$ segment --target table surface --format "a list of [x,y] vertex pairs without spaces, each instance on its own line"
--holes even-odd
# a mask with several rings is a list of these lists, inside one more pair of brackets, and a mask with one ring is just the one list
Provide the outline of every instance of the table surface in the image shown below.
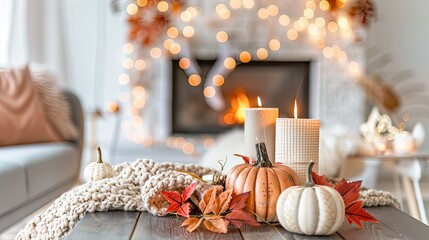
[[354,225],[350,225],[345,221],[339,231],[332,235],[328,236],[307,236],[288,232],[279,225],[271,225],[264,224],[259,227],[242,226],[240,230],[230,225],[227,234],[219,234],[213,233],[207,230],[202,226],[193,233],[188,233],[184,227],[179,227],[185,218],[172,216],[164,217],[156,217],[146,212],[130,212],[116,211],[88,213],[84,217],[69,234],[65,239],[70,240],[95,239],[112,240],[147,239],[253,239],[261,240],[268,239],[360,239],[368,240],[369,239],[429,239],[429,227],[416,220],[403,212],[392,207],[374,207],[365,209],[378,219],[381,223],[364,223],[364,228],[360,229]]

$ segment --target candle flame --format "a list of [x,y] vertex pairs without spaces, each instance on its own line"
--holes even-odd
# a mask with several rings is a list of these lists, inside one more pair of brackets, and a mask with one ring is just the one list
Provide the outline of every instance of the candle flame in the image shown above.
[[296,120],[298,115],[297,108],[297,102],[295,98],[294,109],[294,117]]
[[257,99],[258,105],[260,107],[262,107],[262,103],[260,97],[258,95]]

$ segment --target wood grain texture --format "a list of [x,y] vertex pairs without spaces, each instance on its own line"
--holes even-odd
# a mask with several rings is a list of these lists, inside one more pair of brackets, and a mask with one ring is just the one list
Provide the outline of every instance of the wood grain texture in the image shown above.
[[140,212],[109,211],[105,212],[87,213],[65,239],[70,240],[80,240],[85,239],[98,240],[96,239],[105,240],[126,240],[130,239]]
[[380,207],[364,208],[381,222],[385,225],[392,229],[399,234],[403,235],[405,238],[414,239],[429,239],[429,227],[421,222],[413,218],[407,214],[395,208],[389,206],[387,207]]
[[343,225],[337,232],[342,238],[347,239],[359,240],[380,239],[404,239],[404,237],[383,224],[381,223],[363,222],[363,228],[360,228],[355,225],[351,225],[346,221],[344,221]]
[[150,214],[146,212],[142,212],[140,216],[137,223],[134,233],[131,239],[135,240],[146,239],[154,240],[163,239],[176,239],[180,240],[185,239],[189,240],[196,239],[214,239],[218,240],[227,239],[242,239],[238,229],[230,225],[228,228],[228,234],[219,234],[211,232],[206,230],[204,226],[200,226],[198,229],[191,233],[187,232],[186,227],[179,227],[185,218],[172,216],[166,217],[157,217]]
[[306,239],[315,240],[338,239],[342,239],[338,234],[334,234],[327,236],[310,236],[298,234],[291,233],[284,229],[281,225],[277,224],[272,224],[271,226],[267,224],[263,224],[259,227],[251,227],[246,225],[241,227],[240,230],[244,239],[249,240],[275,240],[277,239],[282,240],[286,239],[287,240],[301,240]]

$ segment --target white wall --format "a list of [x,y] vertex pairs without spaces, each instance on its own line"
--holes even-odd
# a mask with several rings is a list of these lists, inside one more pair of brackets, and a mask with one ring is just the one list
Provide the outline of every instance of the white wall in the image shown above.
[[[367,56],[368,68],[372,68],[371,72],[376,72],[380,74],[384,80],[392,84],[402,98],[402,105],[399,113],[408,113],[410,117],[409,127],[418,121],[423,122],[426,126],[427,135],[429,135],[429,108],[428,106],[429,98],[429,16],[426,10],[429,9],[429,1],[425,0],[401,1],[403,0],[377,0],[378,15],[376,23],[372,26],[367,38]],[[371,66],[374,61],[374,55],[379,55],[382,54],[389,54],[388,64],[381,68]],[[407,77],[398,76],[398,73],[405,70],[409,70],[412,74]],[[429,141],[426,141],[426,146],[429,146]]]

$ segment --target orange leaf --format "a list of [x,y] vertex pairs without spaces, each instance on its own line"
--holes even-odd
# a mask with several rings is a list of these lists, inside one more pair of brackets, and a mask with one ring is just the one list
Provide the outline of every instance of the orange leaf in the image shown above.
[[246,156],[238,154],[233,154],[234,156],[241,157],[246,164],[249,164],[250,162],[250,158]]
[[228,224],[227,222],[220,218],[221,219],[205,220],[204,222],[204,226],[209,230],[213,232],[220,233],[225,233],[227,232],[227,228]]
[[215,203],[215,207],[213,208],[213,212],[216,216],[217,215],[224,213],[228,210],[230,201],[232,197],[231,196],[233,189],[231,188],[223,192],[217,197]]
[[361,228],[363,227],[361,221],[368,222],[378,222],[378,220],[376,219],[370,214],[362,208],[362,200],[358,201],[356,201],[351,204],[350,205],[350,206],[346,208],[346,217],[349,224],[354,223]]
[[362,181],[348,182],[344,179],[342,179],[336,184],[335,188],[340,194],[343,198],[346,207],[348,206],[359,198],[360,194],[360,188]]
[[192,194],[196,188],[197,182],[195,182],[188,186],[183,190],[182,194],[180,194],[176,191],[172,191],[162,192],[162,193],[164,197],[170,204],[166,211],[169,212],[175,212],[180,215],[184,217],[189,218],[190,205],[191,204],[186,202]]
[[232,223],[235,227],[240,228],[243,223],[252,226],[260,226],[260,224],[255,220],[254,216],[242,210],[234,210],[225,216],[226,221],[228,221]]
[[213,207],[215,203],[216,198],[217,188],[215,187],[213,187],[205,191],[199,204],[199,207],[203,214],[207,214],[213,211]]
[[180,227],[188,226],[187,229],[188,232],[193,232],[201,223],[203,219],[204,218],[188,218],[182,223]]
[[322,185],[326,186],[333,187],[333,186],[332,182],[331,182],[327,180],[326,176],[323,175],[323,176],[318,175],[318,174],[313,171],[311,173],[313,180],[314,181],[316,185]]
[[231,199],[229,208],[232,210],[236,209],[239,210],[240,210],[246,207],[246,202],[248,199],[250,195],[250,192],[247,192],[239,194],[238,195],[233,192],[232,195],[232,199]]

